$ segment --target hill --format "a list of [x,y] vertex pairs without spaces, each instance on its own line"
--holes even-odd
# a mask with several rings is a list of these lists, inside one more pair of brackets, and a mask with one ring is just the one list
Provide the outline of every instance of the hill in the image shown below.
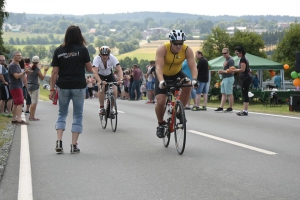
[[213,22],[224,21],[230,22],[239,20],[244,19],[247,21],[258,21],[262,19],[269,21],[288,22],[296,21],[297,17],[290,16],[270,15],[250,15],[238,16],[226,15],[212,16],[197,14],[180,13],[164,12],[133,12],[131,13],[104,14],[79,15],[68,15],[54,14],[50,15],[44,14],[19,13],[10,13],[10,18],[12,18],[7,20],[15,19],[18,16],[28,20],[33,19],[41,19],[43,18],[47,20],[53,18],[61,19],[62,16],[66,17],[71,20],[74,19],[82,19],[88,17],[98,22],[100,18],[103,23],[109,23],[115,21],[123,21],[127,20],[132,21],[143,21],[148,18],[152,18],[157,22],[174,22],[180,20],[209,20]]

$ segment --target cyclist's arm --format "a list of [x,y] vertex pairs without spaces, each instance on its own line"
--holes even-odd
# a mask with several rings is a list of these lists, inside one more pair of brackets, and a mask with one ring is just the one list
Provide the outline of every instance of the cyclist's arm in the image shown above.
[[155,59],[156,66],[155,71],[156,69],[156,76],[158,77],[156,77],[158,81],[159,82],[164,80],[163,75],[164,60],[165,58],[166,50],[164,45],[160,45],[162,46],[159,46],[156,52],[156,61]]
[[93,67],[93,74],[98,83],[100,84],[102,81],[100,78],[99,74],[98,73],[98,68],[94,66]]
[[119,80],[123,80],[123,72],[121,66],[118,64],[115,68],[118,74]]
[[186,57],[188,64],[189,67],[192,75],[193,80],[197,80],[198,72],[196,65],[196,62],[195,62],[193,50],[189,47],[188,47],[186,51]]

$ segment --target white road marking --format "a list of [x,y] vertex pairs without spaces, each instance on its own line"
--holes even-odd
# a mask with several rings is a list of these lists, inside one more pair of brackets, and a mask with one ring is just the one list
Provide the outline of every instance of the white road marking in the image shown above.
[[118,113],[124,113],[126,112],[122,111],[118,110]]
[[236,142],[222,138],[214,136],[200,132],[192,130],[186,130],[189,132],[196,134],[213,139],[230,144],[238,146],[244,148],[248,149],[262,153],[270,155],[276,155],[277,153],[262,149],[248,145]]
[[[21,139],[20,158],[20,163],[19,180],[18,199],[19,200],[31,200],[33,199],[32,188],[31,166],[30,159],[30,154],[29,145],[28,134],[27,125],[21,125]],[[25,122],[25,117],[22,113],[22,117]]]
[[[279,117],[283,118],[296,119],[300,119],[300,117],[289,116],[283,115],[270,114],[266,113],[253,112],[249,112],[249,114],[263,115],[268,116]],[[208,107],[206,108],[209,109],[213,110],[216,108]],[[232,112],[234,113],[235,112],[239,112],[239,110],[233,110]],[[220,112],[215,112],[218,113]]]

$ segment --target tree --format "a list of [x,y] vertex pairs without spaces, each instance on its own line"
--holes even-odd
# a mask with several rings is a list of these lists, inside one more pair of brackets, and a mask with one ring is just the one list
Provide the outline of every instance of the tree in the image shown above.
[[248,53],[261,57],[265,58],[267,57],[265,53],[266,52],[259,51],[265,47],[264,39],[263,41],[262,36],[256,33],[252,32],[246,32],[236,31],[232,37],[231,36],[230,40],[228,48],[229,48],[231,52],[233,52],[235,47],[239,46],[243,46],[247,53]]
[[[4,11],[5,9],[5,2],[6,1],[2,0],[0,2],[0,27],[2,28],[5,18],[8,18],[9,14],[9,13]],[[0,54],[4,55],[8,53],[9,53],[7,49],[3,46],[4,44],[2,36],[3,35],[3,31],[1,29],[0,34]]]
[[89,54],[90,54],[94,55],[96,52],[96,50],[92,44],[89,44],[87,47]]
[[7,54],[6,54],[9,59],[13,57],[12,55],[16,50],[17,52],[17,48],[13,45],[5,45],[5,49],[7,50]]
[[38,55],[40,59],[43,59],[47,57],[48,53],[48,51],[45,46],[40,45],[36,47],[36,55]]
[[51,60],[52,59],[54,54],[55,49],[59,46],[52,45],[49,47],[48,56]]
[[27,57],[31,58],[36,55],[37,55],[37,51],[38,52],[36,47],[32,45],[28,45],[24,46],[24,47],[22,51],[22,55],[23,57]]
[[18,37],[17,37],[15,41],[16,45],[20,45],[21,43]]
[[223,48],[229,48],[230,38],[229,34],[227,34],[225,30],[223,30],[218,27],[213,29],[211,34],[209,36],[208,34],[207,40],[203,43],[202,48],[203,53],[205,57],[209,60],[220,56]]
[[97,39],[94,43],[94,46],[98,48],[100,48],[100,47],[105,45],[105,44],[104,40]]
[[10,36],[9,43],[10,44],[15,45],[16,44],[13,38],[11,37]]
[[278,44],[276,49],[275,49],[273,57],[272,57],[274,61],[279,62],[283,64],[287,64],[291,67],[287,70],[285,70],[285,76],[290,78],[290,73],[295,70],[295,63],[296,57],[295,53],[300,50],[300,25],[298,22],[294,22],[296,23],[291,24],[289,29],[286,30],[283,38]]

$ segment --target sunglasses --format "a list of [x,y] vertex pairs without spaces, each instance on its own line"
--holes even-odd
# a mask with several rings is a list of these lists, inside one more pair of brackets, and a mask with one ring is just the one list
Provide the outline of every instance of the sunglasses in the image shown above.
[[221,54],[226,55],[228,52],[224,53]]
[[180,43],[172,42],[173,45],[178,46],[178,45],[181,46],[183,45],[183,42]]
[[235,52],[236,55],[241,54],[239,52]]
[[109,56],[109,54],[101,54],[101,56]]

